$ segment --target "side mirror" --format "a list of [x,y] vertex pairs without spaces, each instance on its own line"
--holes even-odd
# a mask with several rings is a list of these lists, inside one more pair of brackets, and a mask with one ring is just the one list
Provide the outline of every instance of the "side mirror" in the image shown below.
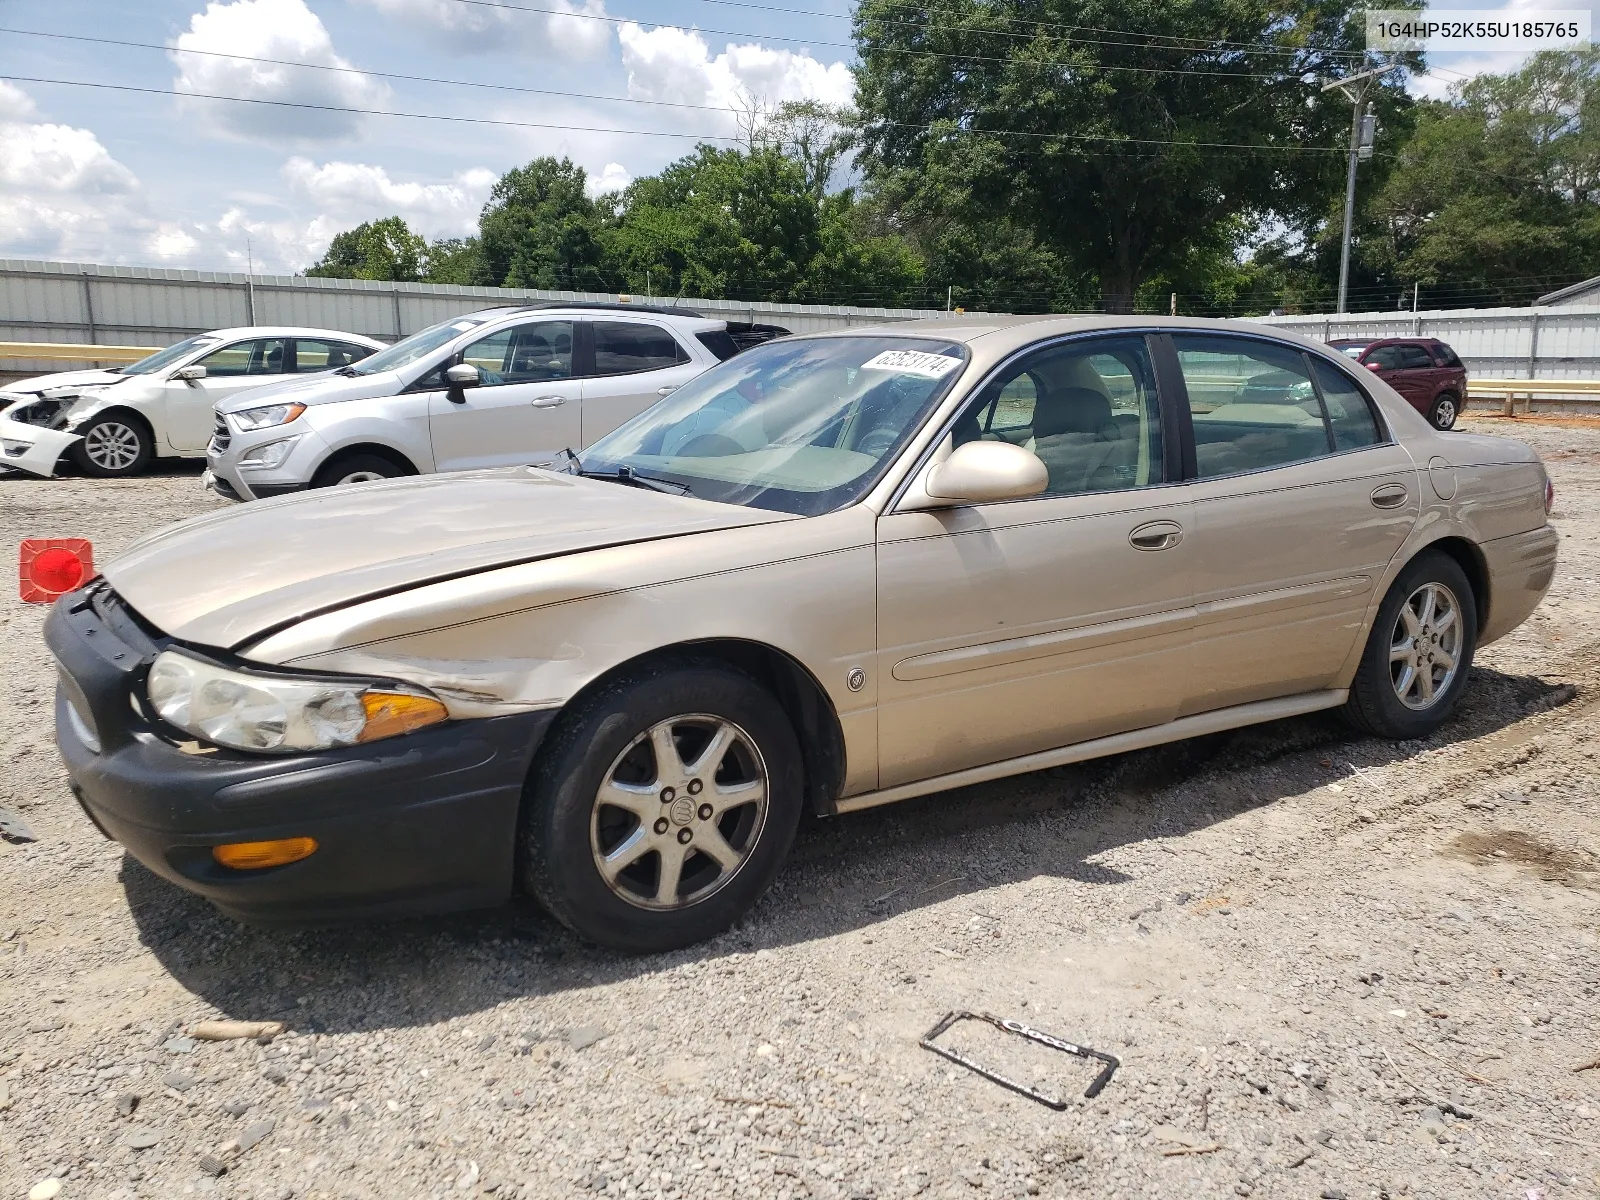
[[478,368],[468,363],[459,363],[446,368],[445,379],[447,386],[447,398],[456,403],[465,403],[464,389],[481,385],[481,376]]
[[191,384],[206,378],[208,373],[204,365],[194,364],[176,369],[169,378]]
[[928,498],[916,507],[934,507],[946,503],[979,504],[1039,495],[1048,487],[1048,471],[1043,461],[1031,451],[1006,442],[978,441],[963,444],[929,468],[924,477],[923,486]]
[[1368,369],[1374,372],[1380,372],[1384,369],[1378,362],[1369,362],[1364,364]]

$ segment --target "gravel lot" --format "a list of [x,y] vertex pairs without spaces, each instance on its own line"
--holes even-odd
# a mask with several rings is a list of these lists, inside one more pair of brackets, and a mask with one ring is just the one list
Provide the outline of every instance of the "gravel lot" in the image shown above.
[[[1428,744],[1357,739],[1330,718],[1307,718],[967,789],[806,828],[780,884],[742,928],[689,952],[628,960],[581,945],[530,906],[424,922],[298,933],[243,929],[152,876],[96,833],[69,796],[49,729],[53,671],[39,635],[42,610],[0,603],[9,653],[0,673],[1,802],[24,815],[40,840],[0,847],[0,1196],[77,1197],[868,1197],[941,1196],[1578,1197],[1600,1190],[1600,1069],[1575,1070],[1600,1058],[1600,823],[1595,756],[1600,744],[1600,424],[1473,419],[1471,428],[1526,437],[1546,456],[1556,480],[1564,556],[1551,600],[1525,628],[1482,653],[1462,712]],[[27,535],[90,535],[104,557],[147,529],[211,507],[192,468],[125,483],[0,477],[5,544]],[[1055,1113],[920,1050],[916,1039],[948,1009],[988,1010],[1119,1055],[1124,1065],[1098,1099],[1079,1100],[1094,1068],[1056,1052],[960,1027],[945,1040],[1075,1099]],[[272,1042],[193,1042],[183,1030],[212,1017],[288,1022]]]

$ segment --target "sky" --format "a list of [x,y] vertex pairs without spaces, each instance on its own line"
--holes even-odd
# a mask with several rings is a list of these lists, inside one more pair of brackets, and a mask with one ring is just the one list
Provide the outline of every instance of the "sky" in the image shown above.
[[[0,257],[288,273],[316,261],[335,232],[394,213],[431,238],[468,235],[498,175],[539,155],[567,156],[587,170],[592,192],[613,191],[691,151],[697,141],[737,137],[735,107],[754,96],[769,105],[792,99],[852,100],[849,0],[35,0],[0,0],[0,139]],[[1438,56],[1434,73],[1410,84],[1417,93],[1438,96],[1476,71],[1510,69],[1523,55]],[[207,95],[293,102],[306,108],[220,102]],[[1500,7],[1494,0],[1449,0],[1449,8]],[[459,119],[410,119],[401,112]],[[51,80],[115,86],[64,86]]]

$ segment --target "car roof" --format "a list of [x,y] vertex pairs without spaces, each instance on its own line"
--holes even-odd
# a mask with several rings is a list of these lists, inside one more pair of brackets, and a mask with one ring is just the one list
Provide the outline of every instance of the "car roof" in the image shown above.
[[318,338],[351,341],[376,348],[384,348],[385,343],[369,336],[334,329],[306,327],[269,326],[252,326],[248,327],[234,327],[207,331],[203,336],[227,339],[237,337],[295,337]]
[[833,331],[818,336],[928,337],[963,343],[986,354],[1005,353],[1049,337],[1080,333],[1113,333],[1132,330],[1199,333],[1230,333],[1282,341],[1325,351],[1329,346],[1289,330],[1251,321],[1133,315],[1048,315],[1014,316],[995,314],[965,314],[921,320],[888,323]]
[[554,310],[603,311],[626,313],[642,313],[704,319],[705,314],[697,310],[679,307],[660,306],[627,302],[579,301],[537,301],[522,305],[502,306],[476,311],[468,315],[492,319],[528,312],[546,312]]

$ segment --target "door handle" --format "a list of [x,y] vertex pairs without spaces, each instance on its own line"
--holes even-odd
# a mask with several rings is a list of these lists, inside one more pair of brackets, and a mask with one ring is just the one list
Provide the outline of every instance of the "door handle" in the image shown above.
[[535,397],[531,402],[531,406],[537,408],[553,408],[566,403],[566,397],[558,395]]
[[1397,483],[1389,483],[1374,490],[1371,496],[1371,501],[1374,506],[1383,509],[1393,509],[1404,505],[1408,498],[1408,491],[1404,485]]
[[1182,541],[1183,532],[1181,526],[1169,521],[1158,521],[1143,525],[1130,532],[1129,541],[1134,548],[1143,551],[1159,551],[1174,547]]
[[667,385],[659,388],[657,392],[658,397],[664,397],[677,390],[680,385]]

